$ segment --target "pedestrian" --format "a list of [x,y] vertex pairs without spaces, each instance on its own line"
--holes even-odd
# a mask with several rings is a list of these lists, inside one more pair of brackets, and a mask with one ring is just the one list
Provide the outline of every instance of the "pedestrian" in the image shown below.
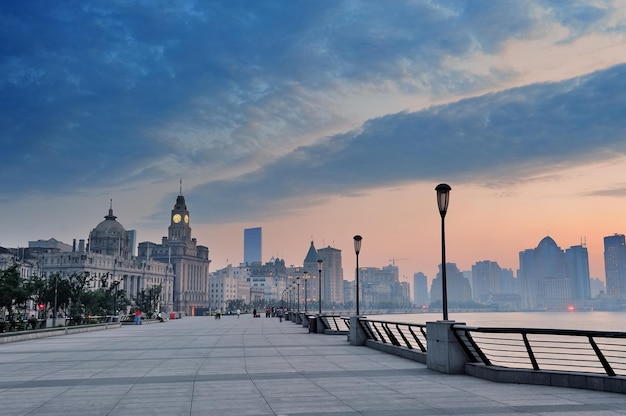
[[284,314],[284,311],[282,307],[279,307],[276,311],[276,315],[279,317],[279,321],[282,322]]
[[239,308],[236,310],[236,313],[238,319],[239,319],[241,312]]
[[159,311],[157,315],[157,320],[158,318],[159,322],[164,322],[164,319],[163,319],[161,311]]
[[138,308],[135,312],[135,325],[141,325],[141,312]]
[[255,307],[253,310],[253,317],[256,318],[257,316],[257,311]]

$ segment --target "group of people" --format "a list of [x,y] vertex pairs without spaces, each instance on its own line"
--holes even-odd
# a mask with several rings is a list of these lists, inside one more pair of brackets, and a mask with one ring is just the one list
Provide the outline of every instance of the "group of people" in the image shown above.
[[[137,325],[141,325],[142,323],[142,314],[141,310],[137,309],[134,314],[134,324]],[[157,320],[160,322],[164,322],[164,319],[161,311],[159,311],[156,316]]]
[[[275,308],[277,307],[269,307],[265,308],[265,314],[266,318],[273,317],[279,317],[279,318],[282,323],[282,319],[284,316],[285,310],[281,307]],[[257,308],[253,308],[253,318],[256,318],[261,316],[257,313]],[[238,308],[235,313],[238,319],[240,319],[239,318],[241,314],[241,310]]]

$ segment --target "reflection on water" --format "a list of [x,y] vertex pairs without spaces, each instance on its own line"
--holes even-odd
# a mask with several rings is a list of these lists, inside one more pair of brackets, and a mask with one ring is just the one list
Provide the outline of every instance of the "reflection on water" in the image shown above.
[[[626,332],[626,312],[590,311],[592,312],[484,312],[462,313],[449,313],[449,319],[472,326],[501,327],[518,327],[589,330]],[[413,314],[367,315],[367,318],[410,323],[424,323],[443,319],[441,313],[420,313]]]

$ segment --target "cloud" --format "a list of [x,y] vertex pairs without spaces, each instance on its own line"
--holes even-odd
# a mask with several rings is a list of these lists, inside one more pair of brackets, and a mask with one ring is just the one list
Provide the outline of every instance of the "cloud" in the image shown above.
[[187,192],[201,206],[211,206],[210,211],[195,214],[216,222],[270,215],[280,215],[299,206],[307,206],[333,196],[415,181],[432,181],[443,178],[458,183],[478,183],[492,188],[535,179],[538,175],[552,173],[566,167],[626,155],[626,125],[623,121],[626,105],[617,91],[626,90],[626,64],[581,77],[556,83],[538,84],[490,94],[416,112],[389,115],[368,121],[356,131],[331,137],[314,145],[301,147],[256,171],[234,179],[206,183]]
[[[155,3],[139,1],[81,2],[30,1],[0,3],[0,167],[7,180],[3,189],[14,197],[80,192],[123,185],[129,187],[179,176],[234,178],[206,186],[243,195],[263,176],[270,183],[260,187],[281,198],[291,186],[296,195],[298,161],[320,167],[304,183],[315,190],[319,179],[326,181],[325,193],[355,192],[357,187],[390,183],[402,168],[416,177],[432,173],[429,161],[443,150],[479,146],[485,160],[499,138],[487,131],[481,141],[466,136],[481,131],[481,121],[462,115],[465,111],[497,125],[518,105],[530,112],[523,102],[507,101],[503,110],[478,99],[485,112],[477,115],[472,103],[455,105],[456,112],[441,106],[421,113],[392,114],[365,122],[361,131],[335,135],[361,123],[343,103],[358,102],[361,93],[370,92],[432,97],[437,100],[484,90],[514,76],[514,69],[494,67],[483,74],[445,67],[448,58],[470,61],[477,54],[496,54],[508,41],[541,37],[542,31],[555,26],[569,28],[568,41],[596,30],[620,30],[618,24],[605,25],[611,14],[610,2],[594,5],[548,2],[443,1],[439,2],[319,1],[313,2],[183,1]],[[373,152],[390,160],[378,158],[381,168],[374,176],[355,171],[353,166],[367,167]],[[480,162],[456,157],[451,169],[476,169]],[[405,153],[389,154],[394,146],[408,146]],[[279,174],[295,177],[291,183],[280,180]],[[241,209],[264,198],[253,196]],[[510,147],[524,147],[526,142],[509,142]],[[513,134],[500,125],[500,133]],[[253,176],[236,176],[251,171]]]

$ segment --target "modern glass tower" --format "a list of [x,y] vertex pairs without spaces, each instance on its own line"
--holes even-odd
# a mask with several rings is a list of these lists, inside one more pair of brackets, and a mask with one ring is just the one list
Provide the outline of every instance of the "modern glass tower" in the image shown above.
[[604,237],[604,250],[605,270],[607,294],[611,295],[626,294],[626,251],[625,236],[622,234],[615,234],[611,236]]
[[259,263],[262,262],[262,227],[252,228],[244,229],[244,263],[249,264],[257,262]]

